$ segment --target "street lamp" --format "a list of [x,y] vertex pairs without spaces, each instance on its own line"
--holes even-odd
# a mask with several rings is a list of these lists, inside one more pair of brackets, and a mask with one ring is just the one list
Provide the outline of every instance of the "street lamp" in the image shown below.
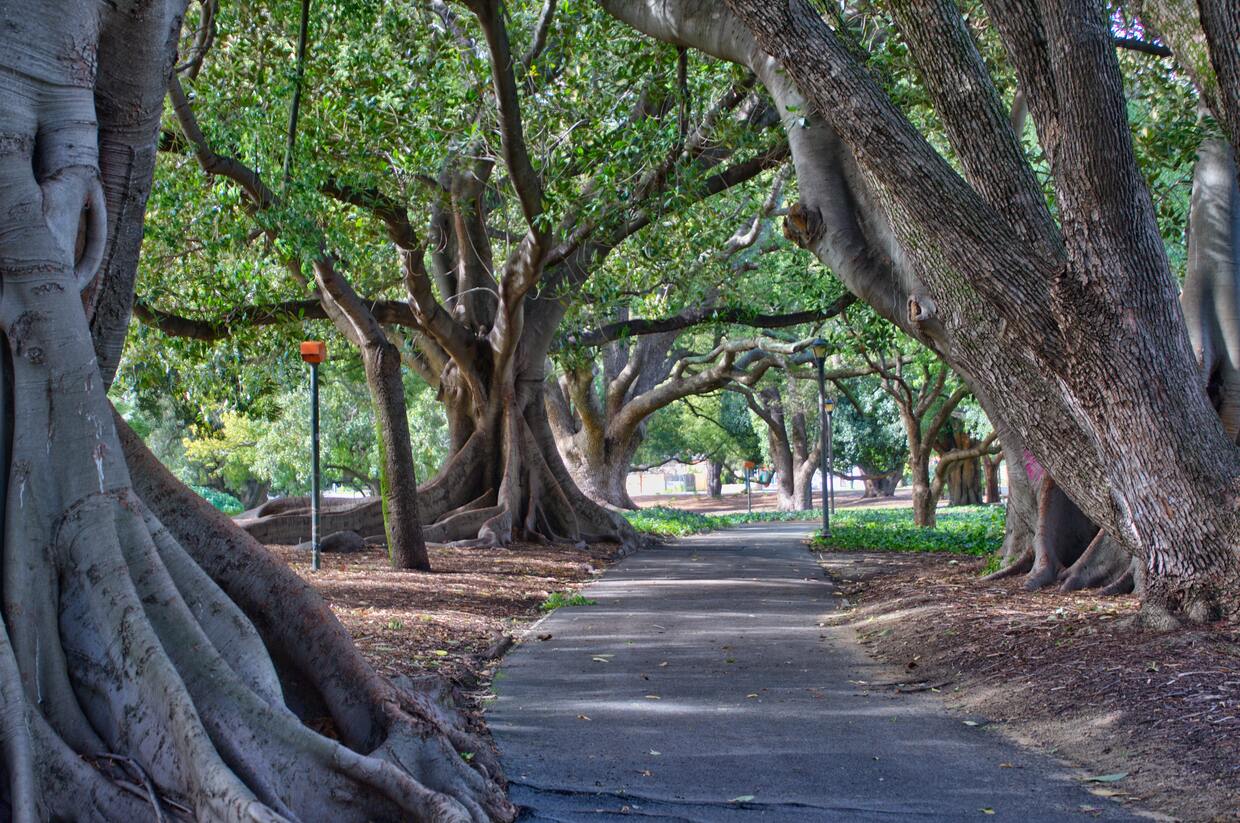
[[745,475],[745,485],[747,496],[747,512],[752,513],[752,501],[751,478],[752,471],[755,466],[755,461],[745,460],[743,464]]
[[825,393],[825,383],[824,364],[829,345],[827,341],[817,337],[810,346],[813,355],[817,373],[818,394],[822,413],[820,420],[820,434],[821,440],[820,457],[822,478],[823,536],[830,538],[830,511],[828,487],[830,482],[829,460],[828,453],[830,448],[829,437],[829,418],[835,404],[832,400],[829,408]]
[[836,404],[834,398],[827,398],[822,401],[822,409],[826,419],[827,445],[827,465],[829,469],[827,476],[827,483],[829,491],[829,507],[832,514],[835,510],[834,497],[833,454],[833,434],[832,415]]
[[320,446],[318,366],[326,360],[326,347],[323,341],[305,341],[300,344],[300,353],[303,360],[310,365],[311,373],[310,387],[311,391],[311,432],[312,436],[311,473],[311,531],[312,569],[316,571],[321,567],[321,554],[319,528],[320,524]]

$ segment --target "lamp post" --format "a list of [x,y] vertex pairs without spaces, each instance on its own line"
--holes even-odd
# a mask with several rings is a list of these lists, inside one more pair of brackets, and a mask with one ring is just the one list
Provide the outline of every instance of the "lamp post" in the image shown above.
[[747,496],[747,512],[752,513],[752,500],[751,477],[752,471],[755,466],[755,461],[743,461],[745,476],[745,485]]
[[822,403],[822,409],[825,414],[827,439],[827,465],[829,470],[827,476],[827,486],[829,490],[829,506],[831,514],[835,513],[834,492],[833,461],[833,432],[832,417],[835,406],[835,398],[825,398]]
[[830,538],[830,510],[828,489],[830,484],[829,455],[830,446],[829,439],[829,416],[835,405],[832,400],[829,410],[825,392],[825,381],[824,366],[829,343],[821,338],[817,338],[811,344],[817,375],[818,392],[820,404],[820,434],[821,440],[820,457],[822,480],[823,536]]
[[305,341],[300,344],[300,353],[303,360],[310,365],[311,415],[311,524],[312,569],[316,571],[321,568],[321,554],[319,529],[320,523],[320,446],[318,366],[326,359],[326,346],[322,341]]

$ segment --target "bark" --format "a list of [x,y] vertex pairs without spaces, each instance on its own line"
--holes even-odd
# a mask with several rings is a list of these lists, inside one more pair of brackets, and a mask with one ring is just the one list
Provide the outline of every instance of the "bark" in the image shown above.
[[[978,456],[954,461],[943,467],[949,506],[978,505],[983,502],[981,477],[982,471],[982,458]],[[935,449],[941,454],[947,454],[954,450],[967,450],[976,448],[980,443],[956,425],[948,425],[940,434]]]
[[864,486],[862,499],[884,498],[893,497],[901,479],[900,474],[868,474],[863,471],[862,479]]
[[[431,691],[399,690],[370,670],[323,602],[300,580],[169,475],[113,417],[106,394],[132,296],[133,275],[164,85],[172,69],[182,6],[170,3],[6,4],[0,36],[0,243],[3,446],[3,630],[0,634],[0,757],[6,780],[6,817],[20,822],[53,819],[124,821],[178,817],[218,821],[276,821],[302,819],[480,821],[515,817],[492,758],[468,765],[458,752],[482,749]],[[341,739],[325,737],[302,722],[325,715]]]
[[804,511],[812,508],[812,479],[820,464],[821,456],[821,444],[818,438],[810,439],[807,429],[804,410],[800,408],[787,409],[784,393],[779,386],[772,385],[755,392],[744,392],[749,407],[766,424],[769,450],[777,479],[778,507],[779,511]]
[[[938,325],[939,350],[967,377],[1000,427],[1012,428],[1087,514],[1139,558],[1145,575],[1145,612],[1205,621],[1235,612],[1240,581],[1240,515],[1217,501],[1217,488],[1230,488],[1240,471],[1240,459],[1201,391],[1150,199],[1132,150],[1119,69],[1107,21],[1096,3],[991,1],[987,6],[1015,67],[1050,167],[1056,195],[1056,221],[1052,221],[996,95],[955,8],[945,3],[909,4],[902,26],[963,172],[962,177],[923,139],[804,0],[770,5],[754,0],[727,0],[738,19],[709,18],[697,3],[643,4],[633,13],[652,31],[682,12],[699,30],[676,18],[677,35],[697,34],[718,48],[725,30],[735,44],[749,27],[766,56],[739,55],[753,67],[774,59],[836,131],[893,233],[907,276],[876,281],[906,285],[885,293],[853,281],[859,266],[831,266],[862,297],[894,317],[893,296],[909,296],[916,321]],[[801,192],[826,175],[804,174],[797,143],[790,139]],[[843,251],[841,240],[828,234],[824,244]],[[838,153],[818,158],[839,169]]]
[[981,458],[985,476],[985,490],[984,501],[987,505],[1002,503],[1000,492],[1000,467],[1004,457],[1002,451],[998,454]]
[[708,477],[707,481],[708,495],[712,498],[722,498],[723,474],[724,464],[721,460],[712,459],[708,461]]
[[416,481],[406,407],[400,355],[395,346],[384,337],[363,349],[363,360],[368,386],[376,413],[376,426],[381,458],[380,477],[380,490],[383,503],[383,524],[392,568],[430,570],[430,564],[419,515]]

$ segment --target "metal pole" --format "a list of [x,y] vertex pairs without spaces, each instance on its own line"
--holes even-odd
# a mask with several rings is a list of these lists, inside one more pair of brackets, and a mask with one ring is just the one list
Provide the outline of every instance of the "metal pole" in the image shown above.
[[825,386],[824,359],[816,356],[816,361],[820,417],[820,435],[821,439],[820,456],[822,479],[822,487],[821,491],[823,514],[823,533],[826,538],[831,536],[830,528],[829,477],[828,451],[830,447],[828,440],[828,415],[824,412],[825,402]]
[[311,363],[311,419],[312,441],[312,482],[311,521],[312,569],[316,571],[320,569],[321,563],[320,534],[320,443],[318,363]]
[[[828,466],[833,469],[833,427],[832,422],[833,414],[829,412],[826,416],[827,424],[827,446]],[[833,471],[829,474],[828,479],[830,492],[829,496],[831,513],[835,513]]]
[[752,499],[751,476],[751,469],[745,469],[745,481],[747,496],[747,512],[752,514]]

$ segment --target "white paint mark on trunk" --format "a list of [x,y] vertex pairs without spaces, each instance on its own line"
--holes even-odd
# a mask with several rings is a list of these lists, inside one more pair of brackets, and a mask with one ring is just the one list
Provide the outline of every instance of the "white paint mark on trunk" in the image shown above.
[[103,462],[107,449],[106,445],[102,442],[99,442],[93,451],[93,458],[97,469],[100,494],[104,493],[104,471]]

